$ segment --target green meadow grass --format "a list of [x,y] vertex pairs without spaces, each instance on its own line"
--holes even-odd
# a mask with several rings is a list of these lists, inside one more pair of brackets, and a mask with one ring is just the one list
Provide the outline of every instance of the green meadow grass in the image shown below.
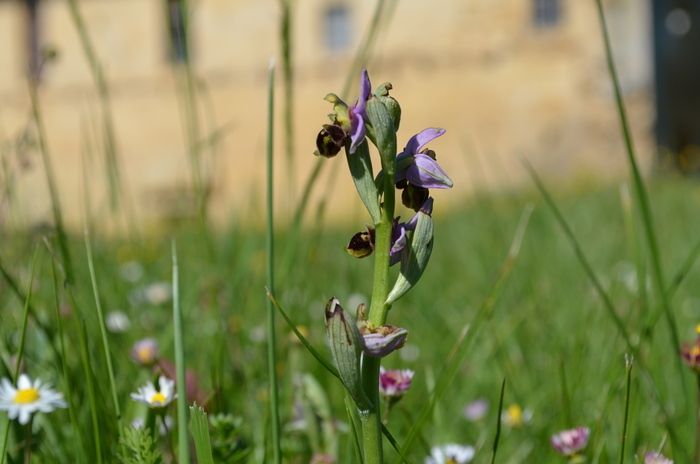
[[[514,403],[532,411],[532,420],[518,428],[502,426],[496,462],[562,462],[549,446],[549,436],[560,429],[580,425],[592,427],[592,462],[617,462],[621,448],[627,389],[625,358],[628,348],[550,210],[535,191],[481,196],[469,199],[461,209],[436,216],[436,244],[429,270],[417,288],[390,312],[389,322],[399,322],[410,331],[406,348],[386,359],[383,365],[415,369],[414,386],[392,411],[386,427],[401,446],[451,357],[449,352],[466,324],[472,324],[467,352],[405,457],[408,462],[421,462],[431,445],[449,442],[471,443],[477,447],[476,462],[490,462],[496,431],[496,418],[502,381],[505,377],[504,410]],[[239,462],[268,462],[269,431],[266,330],[266,246],[263,232],[236,225],[215,234],[213,259],[197,225],[174,228],[169,235],[178,243],[179,296],[183,325],[186,366],[196,377],[208,414],[231,413],[242,418],[236,433],[249,453]],[[69,237],[76,282],[68,287],[61,285],[66,276],[57,260],[59,310],[57,319],[51,255],[38,233],[6,235],[0,256],[3,269],[15,279],[22,297],[26,296],[34,250],[39,246],[23,356],[24,371],[49,381],[65,395],[72,408],[36,416],[33,462],[96,462],[96,434],[104,462],[115,461],[119,431],[84,242],[79,235]],[[677,355],[662,317],[647,337],[645,329],[659,307],[649,275],[637,276],[637,270],[648,268],[641,227],[631,214],[617,185],[554,192],[555,199],[634,344],[641,343],[631,374],[625,462],[665,441],[665,451],[679,462],[688,462],[694,446],[695,396],[692,371],[676,369]],[[129,316],[132,326],[124,333],[107,333],[123,424],[145,415],[145,410],[128,395],[153,377],[152,371],[134,364],[129,353],[133,342],[148,335],[158,339],[164,358],[176,359],[171,301],[155,304],[130,298],[136,288],[172,278],[170,241],[157,233],[137,241],[92,237],[92,252],[103,313],[121,310]],[[277,318],[278,371],[283,454],[288,462],[308,463],[312,451],[336,444],[342,462],[357,462],[342,386],[293,338],[288,326]],[[281,256],[293,245],[297,252],[288,269],[276,268],[276,298],[291,318],[308,331],[308,340],[329,359],[323,327],[323,305],[333,295],[347,305],[369,297],[371,261],[351,259],[343,250],[351,227],[304,228],[302,240],[289,243],[290,232],[280,230],[274,239]],[[650,184],[651,205],[655,213],[662,263],[669,279],[682,268],[698,237],[700,196],[696,184],[671,178]],[[0,376],[14,376],[14,357],[20,349],[25,303],[4,279],[1,283]],[[692,340],[698,317],[700,275],[692,268],[670,297],[681,340]],[[482,324],[473,324],[499,273],[524,208],[531,202],[535,207],[523,236],[521,251]],[[469,422],[461,415],[465,404],[482,397],[490,401],[489,415],[478,423]],[[23,430],[13,425],[9,437],[10,463],[22,459]],[[304,431],[290,431],[290,423],[296,417],[295,402],[314,414]],[[120,276],[125,262],[141,262],[145,274],[132,283]],[[167,456],[177,447],[177,425],[158,444]],[[393,461],[398,455],[387,446],[386,455]],[[4,432],[6,418],[0,419],[0,432]],[[92,434],[94,412],[98,433]],[[169,415],[176,417],[174,402]]]

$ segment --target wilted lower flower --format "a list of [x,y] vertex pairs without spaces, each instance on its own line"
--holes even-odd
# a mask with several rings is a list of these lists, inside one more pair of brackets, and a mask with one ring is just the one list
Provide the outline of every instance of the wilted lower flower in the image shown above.
[[433,447],[431,451],[431,455],[425,459],[425,464],[465,464],[470,462],[473,458],[475,454],[475,450],[472,446],[455,444],[447,444],[445,445]]
[[644,464],[673,464],[673,460],[669,459],[660,453],[658,452],[654,451],[652,452],[646,452],[644,459]]
[[159,357],[159,349],[158,342],[152,338],[145,338],[134,343],[131,352],[131,357],[138,363],[145,366],[149,366],[155,363]]
[[578,427],[576,428],[562,431],[552,436],[550,440],[551,444],[556,451],[565,456],[572,456],[577,454],[587,446],[590,433],[590,429],[587,427]]
[[382,395],[392,398],[397,398],[403,396],[411,386],[414,371],[409,369],[401,370],[385,370],[382,366],[380,369],[379,388]]
[[54,409],[67,407],[62,394],[51,389],[49,385],[43,384],[38,378],[33,381],[25,374],[20,374],[16,389],[8,379],[3,378],[0,384],[0,410],[7,411],[10,420],[18,419],[19,423],[23,425],[28,423],[33,413],[38,412],[48,413],[53,411]]
[[477,422],[485,417],[487,413],[489,408],[489,404],[487,400],[482,398],[473,401],[466,406],[464,410],[464,415],[466,419],[473,422]]
[[172,402],[176,396],[174,389],[174,381],[164,376],[159,376],[158,383],[159,388],[157,390],[151,382],[139,388],[136,393],[131,394],[132,399],[146,404],[151,408],[163,408]]
[[363,327],[360,332],[362,336],[364,344],[363,350],[366,355],[373,357],[380,358],[384,357],[403,346],[406,340],[408,333],[406,329],[401,328],[389,325],[385,325],[377,328],[371,329]]
[[395,180],[399,184],[402,180],[407,180],[409,184],[419,187],[430,189],[431,188],[443,189],[453,187],[453,182],[436,161],[434,152],[423,149],[426,144],[445,133],[445,129],[432,128],[428,128],[410,138],[402,153],[398,154],[396,159],[397,163],[397,170]]

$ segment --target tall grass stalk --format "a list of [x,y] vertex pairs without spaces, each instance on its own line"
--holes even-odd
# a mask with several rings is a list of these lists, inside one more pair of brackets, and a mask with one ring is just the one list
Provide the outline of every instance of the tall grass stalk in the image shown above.
[[504,377],[501,387],[500,392],[498,409],[496,419],[496,429],[492,451],[492,455],[491,464],[495,464],[498,449],[502,423],[502,415],[504,400],[504,395],[506,383],[506,379]]
[[[267,192],[266,215],[266,249],[267,261],[266,270],[267,287],[269,292],[274,293],[274,190],[273,186],[274,180],[273,164],[274,158],[274,89],[275,66],[274,61],[271,58],[268,73],[268,108],[266,157],[267,161],[266,180]],[[270,424],[272,431],[271,435],[273,454],[273,461],[277,464],[281,464],[280,423],[278,381],[277,376],[275,312],[271,301],[268,297],[266,305],[267,309],[267,337],[268,373],[270,400],[270,411],[271,417]]]
[[631,392],[631,377],[634,358],[630,355],[626,355],[625,359],[626,375],[626,384],[625,403],[623,423],[619,459],[619,464],[624,464],[625,448],[627,438],[627,434],[629,415],[629,411]]
[[90,278],[97,315],[105,362],[107,368],[112,399],[117,421],[121,422],[121,412],[118,398],[113,366],[102,305],[96,275],[92,251],[89,228],[86,223],[84,234],[84,238]]
[[[636,153],[632,138],[620,85],[614,60],[603,6],[601,0],[595,0],[604,44],[607,65],[614,92],[617,110],[623,135],[628,161],[632,177],[634,189],[649,249],[652,271],[658,296],[671,333],[671,352],[676,353],[680,345],[680,341],[676,326],[675,318],[667,292],[661,260],[653,220],[649,197],[638,166]],[[674,356],[680,379],[684,377],[684,369],[679,356]],[[681,382],[683,389],[687,394],[685,382]]]
[[71,387],[70,377],[66,354],[64,327],[60,311],[60,301],[58,279],[56,264],[49,242],[44,237],[44,243],[51,257],[52,285],[54,297],[54,306],[58,339],[59,343],[61,371],[62,372],[63,388],[66,393],[66,398],[68,406],[68,412],[75,436],[79,444],[78,451],[79,462],[86,462],[85,446],[83,438],[83,434],[78,422],[74,400],[74,396]]
[[43,166],[50,195],[52,211],[56,230],[59,247],[62,257],[66,280],[69,285],[74,282],[74,271],[66,233],[64,225],[58,190],[56,185],[55,176],[51,162],[42,116],[37,93],[37,82],[29,76],[28,81],[28,85],[32,114],[33,119],[36,125],[38,142]]
[[507,255],[501,266],[489,292],[483,301],[471,325],[465,326],[445,360],[444,367],[440,373],[435,386],[416,419],[408,432],[401,448],[400,455],[406,455],[428,420],[434,407],[447,391],[447,387],[451,384],[468,352],[475,337],[483,326],[485,321],[489,319],[517,260],[533,208],[530,203],[522,213]]
[[[19,375],[25,348],[26,336],[30,310],[30,304],[35,274],[36,265],[39,248],[37,247],[34,252],[31,265],[30,278],[28,286],[27,295],[24,303],[22,324],[20,334],[20,340],[14,368],[12,381],[16,384]],[[6,459],[7,450],[10,428],[10,419],[8,418],[4,433],[1,453],[0,464],[4,464]]]
[[176,403],[177,409],[178,435],[178,462],[181,464],[189,464],[190,460],[188,435],[187,428],[187,393],[185,371],[183,320],[180,303],[179,280],[179,273],[176,243],[174,239],[171,244],[172,264],[173,319],[174,325],[175,360],[176,368],[176,387],[178,394]]
[[112,115],[109,90],[102,67],[82,17],[76,0],[67,0],[71,18],[78,34],[83,51],[88,63],[99,98],[103,129],[106,168],[110,202],[113,212],[118,208],[121,194],[122,193],[120,168]]
[[287,173],[286,173],[288,184],[286,189],[290,199],[294,202],[295,194],[296,170],[294,144],[295,140],[294,135],[294,80],[293,57],[293,25],[291,0],[280,0],[281,13],[280,20],[281,71],[284,91],[283,98],[283,116],[284,120],[286,167]]

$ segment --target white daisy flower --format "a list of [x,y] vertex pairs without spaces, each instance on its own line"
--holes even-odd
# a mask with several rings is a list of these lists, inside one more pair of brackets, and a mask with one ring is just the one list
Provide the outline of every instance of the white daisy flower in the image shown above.
[[425,459],[425,464],[465,464],[470,462],[473,458],[475,454],[474,447],[470,446],[455,444],[447,444],[445,445],[433,447],[431,451],[431,455]]
[[176,395],[174,391],[174,381],[164,376],[160,376],[158,380],[159,388],[157,391],[151,382],[139,388],[136,393],[132,393],[131,397],[133,400],[142,402],[146,404],[151,408],[162,408],[168,405],[175,399]]
[[53,411],[54,409],[67,407],[62,394],[51,389],[49,384],[42,384],[38,378],[33,383],[27,375],[21,374],[19,377],[16,389],[8,379],[3,378],[0,384],[0,410],[7,411],[9,419],[18,419],[19,423],[24,425],[28,423],[33,413],[38,412],[48,413]]

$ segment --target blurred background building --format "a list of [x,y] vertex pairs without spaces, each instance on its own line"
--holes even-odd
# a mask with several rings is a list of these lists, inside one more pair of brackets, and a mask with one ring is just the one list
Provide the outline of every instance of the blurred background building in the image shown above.
[[[449,195],[453,204],[475,189],[511,189],[527,181],[520,159],[529,158],[541,172],[560,183],[619,178],[627,171],[594,1],[564,0],[398,0],[389,5],[368,65],[374,85],[390,79],[404,112],[399,144],[425,126],[443,126],[449,133],[432,146],[464,195]],[[79,11],[108,85],[115,146],[130,204],[142,216],[183,215],[182,192],[189,189],[191,176],[188,149],[192,120],[187,114],[187,87],[182,66],[189,52],[195,78],[196,134],[203,161],[203,176],[211,180],[210,206],[214,218],[226,219],[231,211],[253,210],[263,195],[267,67],[270,56],[280,56],[280,0],[199,0],[192,2],[187,36],[182,33],[185,16],[177,0],[78,0]],[[12,213],[3,212],[4,220],[34,221],[48,216],[49,204],[31,119],[26,72],[38,78],[38,95],[60,191],[69,220],[81,221],[84,177],[96,212],[109,209],[103,156],[104,118],[85,49],[66,0],[0,0],[0,138],[6,203],[12,198]],[[279,204],[290,211],[312,166],[315,136],[330,107],[321,98],[329,91],[340,92],[352,59],[370,23],[375,0],[291,0],[294,86],[295,168],[285,162],[281,117],[277,120]],[[654,54],[666,54],[673,41],[699,34],[691,25],[690,9],[672,1],[606,0],[606,9],[616,58],[636,140],[647,167],[654,153]],[[675,135],[673,109],[682,94],[657,91],[662,123],[657,132],[667,148],[680,151],[697,126]],[[354,204],[350,180],[333,168],[324,170],[315,196],[330,192],[331,213]],[[658,62],[657,71],[673,82],[681,71],[680,64],[664,75],[668,63],[683,63],[674,57]],[[55,50],[57,57],[41,67],[46,49]],[[348,99],[355,99],[357,90],[354,77]],[[282,87],[278,85],[278,107],[281,111]],[[341,159],[329,161],[338,166],[346,163]],[[295,182],[285,180],[289,171]]]

